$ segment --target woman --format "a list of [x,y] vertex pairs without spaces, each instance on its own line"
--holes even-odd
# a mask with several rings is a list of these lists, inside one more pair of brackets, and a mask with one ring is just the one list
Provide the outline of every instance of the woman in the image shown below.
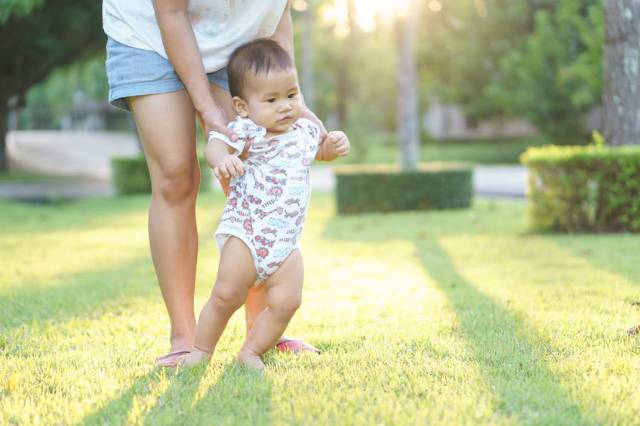
[[[225,67],[229,56],[236,47],[255,38],[269,37],[277,41],[293,56],[293,37],[290,7],[287,0],[167,0],[142,1],[122,0],[103,0],[103,28],[108,37],[106,66],[110,89],[109,100],[113,105],[132,112],[141,138],[152,184],[152,193],[149,214],[149,237],[153,263],[171,323],[171,352],[157,359],[158,366],[174,366],[179,358],[192,346],[195,326],[194,293],[198,239],[195,218],[195,205],[200,179],[195,142],[195,120],[197,115],[206,133],[213,130],[237,138],[225,125],[234,118]],[[264,289],[258,287],[249,293],[245,304],[246,324],[248,331],[258,314],[266,307]],[[282,339],[277,346],[282,350],[318,350],[300,340]],[[318,124],[326,135],[323,125],[306,106],[304,115]],[[225,189],[229,182],[222,182]]]

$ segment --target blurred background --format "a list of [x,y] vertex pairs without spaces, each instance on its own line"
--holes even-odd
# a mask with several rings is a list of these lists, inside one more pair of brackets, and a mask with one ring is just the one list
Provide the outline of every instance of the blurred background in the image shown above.
[[[294,0],[293,7],[297,62],[305,100],[329,128],[347,130],[354,146],[352,157],[341,162],[364,163],[400,163],[410,166],[418,161],[462,160],[478,165],[514,165],[529,145],[589,143],[593,129],[603,129],[602,101],[604,52],[604,6],[600,0],[398,0]],[[2,45],[0,96],[1,135],[0,175],[2,180],[24,181],[38,174],[76,176],[107,182],[110,176],[109,157],[135,155],[140,152],[131,116],[108,105],[104,47],[106,39],[101,29],[101,2],[13,0],[0,4],[0,38]],[[520,186],[524,185],[522,175],[512,174]],[[93,186],[108,193],[109,184]]]

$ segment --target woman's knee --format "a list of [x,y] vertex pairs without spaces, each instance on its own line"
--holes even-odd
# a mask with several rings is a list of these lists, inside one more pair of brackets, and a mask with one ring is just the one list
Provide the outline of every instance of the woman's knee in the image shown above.
[[180,162],[176,162],[172,164],[167,164],[157,167],[158,170],[154,173],[152,171],[152,190],[155,196],[159,196],[165,201],[170,204],[179,204],[189,200],[194,199],[198,191],[200,178],[200,172],[197,164],[194,159],[194,163]]

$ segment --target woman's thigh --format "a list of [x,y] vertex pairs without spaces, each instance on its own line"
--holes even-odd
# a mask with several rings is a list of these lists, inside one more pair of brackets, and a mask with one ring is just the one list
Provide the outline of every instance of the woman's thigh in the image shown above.
[[143,146],[151,177],[153,183],[159,183],[163,181],[192,180],[197,171],[195,132],[195,109],[185,89],[176,92],[130,97],[128,101],[134,117]]

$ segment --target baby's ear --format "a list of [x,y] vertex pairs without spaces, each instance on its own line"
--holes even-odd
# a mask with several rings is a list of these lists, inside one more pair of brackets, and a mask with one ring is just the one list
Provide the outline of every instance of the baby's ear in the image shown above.
[[248,117],[248,107],[246,102],[241,98],[235,95],[232,99],[233,108],[238,115],[244,118]]

